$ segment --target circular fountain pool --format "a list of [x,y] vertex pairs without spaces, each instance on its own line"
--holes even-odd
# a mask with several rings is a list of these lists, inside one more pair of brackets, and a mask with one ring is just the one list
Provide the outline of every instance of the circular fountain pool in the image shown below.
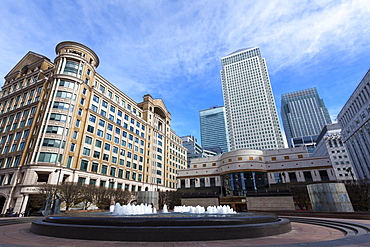
[[283,219],[279,219],[275,214],[261,213],[212,214],[200,213],[163,213],[143,215],[127,216],[115,216],[100,213],[95,215],[91,214],[82,215],[56,216],[50,216],[44,219],[40,219],[33,222],[31,228],[31,232],[42,235],[78,239],[101,240],[134,241],[147,241],[154,242],[177,241],[225,240],[230,239],[251,238],[281,234],[291,231],[291,226],[289,220]]

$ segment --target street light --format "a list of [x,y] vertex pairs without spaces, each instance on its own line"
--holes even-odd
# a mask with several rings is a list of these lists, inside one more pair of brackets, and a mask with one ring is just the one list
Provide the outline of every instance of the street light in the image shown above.
[[57,184],[56,184],[58,187],[59,182],[62,169],[60,168],[57,169],[53,172],[56,172],[54,173],[59,172],[58,179],[57,180]]
[[352,171],[352,167],[348,167],[346,170],[346,172],[349,172],[351,176],[353,181],[354,181],[354,175]]
[[56,186],[54,198],[56,196],[59,182],[61,174],[62,169],[60,168],[57,169],[53,172],[56,172],[54,173],[59,172]]

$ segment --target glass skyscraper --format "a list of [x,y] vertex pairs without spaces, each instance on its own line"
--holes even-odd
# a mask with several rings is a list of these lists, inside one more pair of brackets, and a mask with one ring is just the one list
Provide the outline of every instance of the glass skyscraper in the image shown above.
[[260,51],[258,47],[241,49],[226,56],[221,59],[222,65],[221,76],[227,123],[227,129],[230,150],[246,148],[263,150],[284,148],[283,139],[277,113],[275,102],[273,96],[265,59],[261,57]]
[[[283,124],[289,147],[301,146],[303,145],[309,147],[314,148],[318,136],[325,125],[332,123],[327,109],[323,101],[320,97],[316,88],[310,88],[304,90],[283,94],[281,102],[281,112]],[[314,151],[309,148],[309,152]]]
[[200,111],[200,123],[201,139],[202,147],[207,150],[215,151],[217,153],[223,153],[228,152],[228,145],[226,128],[225,119],[226,119],[225,114],[225,110],[223,106],[219,107],[213,107],[210,109]]

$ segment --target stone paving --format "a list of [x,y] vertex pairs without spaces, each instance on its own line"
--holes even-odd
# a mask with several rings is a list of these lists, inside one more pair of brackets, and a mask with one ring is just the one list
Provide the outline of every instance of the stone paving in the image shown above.
[[[370,234],[352,238],[344,238],[344,234],[340,231],[335,229],[315,225],[292,222],[292,231],[288,233],[274,236],[249,239],[226,240],[189,242],[130,242],[108,241],[98,241],[70,239],[59,238],[37,235],[30,232],[30,223],[2,226],[0,228],[0,246],[60,246],[64,247],[81,246],[87,246],[91,247],[98,246],[130,246],[173,247],[177,246],[184,247],[206,247],[247,246],[336,246],[370,246]],[[332,219],[333,220],[355,222],[370,225],[370,220],[356,220]]]

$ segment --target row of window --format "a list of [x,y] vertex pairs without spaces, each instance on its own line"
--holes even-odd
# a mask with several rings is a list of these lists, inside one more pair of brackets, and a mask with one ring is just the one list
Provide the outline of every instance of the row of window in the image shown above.
[[10,185],[12,181],[13,177],[13,174],[9,174],[7,177],[7,178],[6,180],[6,175],[1,175],[0,178],[0,186],[5,185]]
[[[134,132],[144,138],[145,135],[144,132],[141,132],[140,134],[140,129],[138,129],[134,130],[134,126],[128,126],[128,124],[127,122],[123,122],[122,124],[122,119],[116,118],[116,124],[117,124],[125,128],[126,129],[128,129],[132,132]],[[114,123],[115,119],[114,115],[110,114],[109,113],[108,117],[106,111],[102,110],[100,112],[101,117],[107,118]],[[89,119],[91,122],[96,123],[97,116],[90,114]],[[101,119],[99,121],[99,125],[103,127],[104,127],[105,121]],[[98,113],[98,111],[97,107],[95,108],[93,104],[91,110],[97,113]],[[136,127],[140,128],[140,123],[138,122],[136,122]],[[143,125],[141,125],[141,130],[145,131],[145,126]],[[130,123],[133,124],[135,123],[135,121],[132,117]],[[126,117],[127,115],[127,120],[125,116],[125,120],[129,121],[128,120],[128,115],[125,114]],[[111,123],[110,126],[112,126]]]
[[[94,158],[98,159],[102,158],[102,160],[107,161],[109,161],[110,157],[110,155],[106,153],[103,153],[102,157],[101,155],[101,151],[94,150],[92,156]],[[143,157],[136,154],[128,151],[127,154],[127,158],[129,158],[141,162],[143,162]],[[91,156],[91,149],[86,147],[84,147],[82,151],[82,154],[86,156]],[[70,147],[70,151],[73,152],[75,151],[76,144],[74,143],[72,143]],[[111,162],[115,164],[117,163],[117,158],[116,156],[112,156],[111,158]],[[117,147],[113,147],[112,151],[114,154],[118,154],[118,149]],[[124,151],[126,150],[121,149],[120,153],[121,157],[124,157],[126,152]],[[105,146],[105,149],[103,150],[106,150],[110,151],[110,146]]]
[[[353,100],[346,110],[346,111],[343,115],[340,121],[343,125],[346,125],[351,122],[351,121],[362,108],[368,102],[370,98],[370,84],[369,82],[364,85],[363,84],[363,89],[358,94],[355,100]],[[370,110],[370,106],[368,109]]]
[[[127,132],[123,131],[122,130],[121,145],[123,146],[127,146],[127,140],[132,141],[135,143],[139,144],[142,146],[144,145],[144,141],[139,139],[138,137],[134,137],[132,134],[128,134],[127,136]],[[113,135],[107,132],[104,136],[104,130],[98,129],[97,128],[96,135],[99,137],[105,138],[109,141],[113,141],[114,143],[119,144],[119,142],[120,138],[117,136],[111,136]],[[94,134],[95,132],[95,127],[88,125],[87,128],[87,132]],[[131,144],[129,143],[129,145],[133,145]]]
[[[14,130],[18,128],[22,128],[22,127],[31,125],[33,121],[33,117],[29,117],[26,121],[26,119],[24,119],[20,121],[19,120],[21,116],[21,112],[19,112],[14,115],[10,115],[8,121],[8,117],[4,117],[1,122],[1,125],[5,125],[7,123],[9,124],[4,127],[0,127],[0,133],[6,133],[12,130]],[[22,118],[26,118],[30,114],[34,114],[36,111],[36,107],[33,107],[30,112],[29,109],[27,109],[23,111]],[[14,119],[14,123],[13,121]]]
[[[17,90],[17,89],[21,89],[23,86],[27,86],[37,81],[38,75],[36,75],[31,78],[32,77],[25,78],[21,81],[19,83],[15,83],[12,87],[9,87],[8,91],[6,88],[2,93],[2,97],[6,96],[6,95],[11,93]],[[8,83],[10,83],[9,81]]]
[[21,155],[18,155],[14,157],[2,158],[0,160],[0,168],[4,168],[15,167],[19,166],[21,158]]
[[[124,188],[122,183],[117,183],[117,189],[124,189],[125,191],[129,191],[130,189],[130,184],[126,184],[125,183]],[[86,184],[86,178],[84,177],[79,177],[78,179],[78,183],[85,184]],[[90,179],[89,182],[90,185],[94,185],[97,186],[97,179]],[[106,182],[108,181],[100,180],[99,186],[102,187],[106,187]],[[108,187],[109,188],[114,188],[114,182],[109,182]],[[131,185],[131,191],[136,191],[136,185]],[[141,186],[137,186],[137,191],[141,191],[142,187]]]
[[[124,107],[135,114],[135,115],[137,114],[140,118],[141,116],[141,112],[135,108],[130,105],[131,104],[125,104],[127,103],[123,100],[120,101],[120,100],[119,96],[115,95],[114,100],[117,104],[119,104],[123,107]],[[106,90],[105,86],[104,86],[101,84],[100,83],[99,90],[102,94],[105,94]],[[108,97],[113,100],[113,94],[109,89],[108,92]],[[99,103],[99,97],[94,95],[95,99],[94,101],[98,103]],[[97,87],[97,80],[95,83],[95,87]]]
[[[115,177],[128,179],[141,182],[142,180],[142,175],[143,174],[128,170],[124,171],[123,169],[118,169],[115,167],[111,166],[110,168],[106,165],[101,165],[100,168],[100,174],[105,175],[107,175]],[[83,171],[88,171],[88,170],[92,172],[97,173],[99,172],[99,164],[94,162],[92,162],[90,168],[89,166],[89,162],[85,160],[82,160],[80,166],[80,170]]]
[[[34,88],[28,92],[22,93],[24,94],[19,94],[8,101],[9,100],[6,100],[2,103],[0,103],[0,109],[2,106],[2,112],[7,112],[11,110],[14,110],[25,105],[30,104],[30,103],[39,101],[39,96],[42,91],[43,86],[40,86],[37,90],[37,95],[34,100],[33,98],[36,92],[36,88]],[[6,93],[7,90],[4,90],[3,95],[3,97]],[[13,85],[16,86],[17,84]]]

